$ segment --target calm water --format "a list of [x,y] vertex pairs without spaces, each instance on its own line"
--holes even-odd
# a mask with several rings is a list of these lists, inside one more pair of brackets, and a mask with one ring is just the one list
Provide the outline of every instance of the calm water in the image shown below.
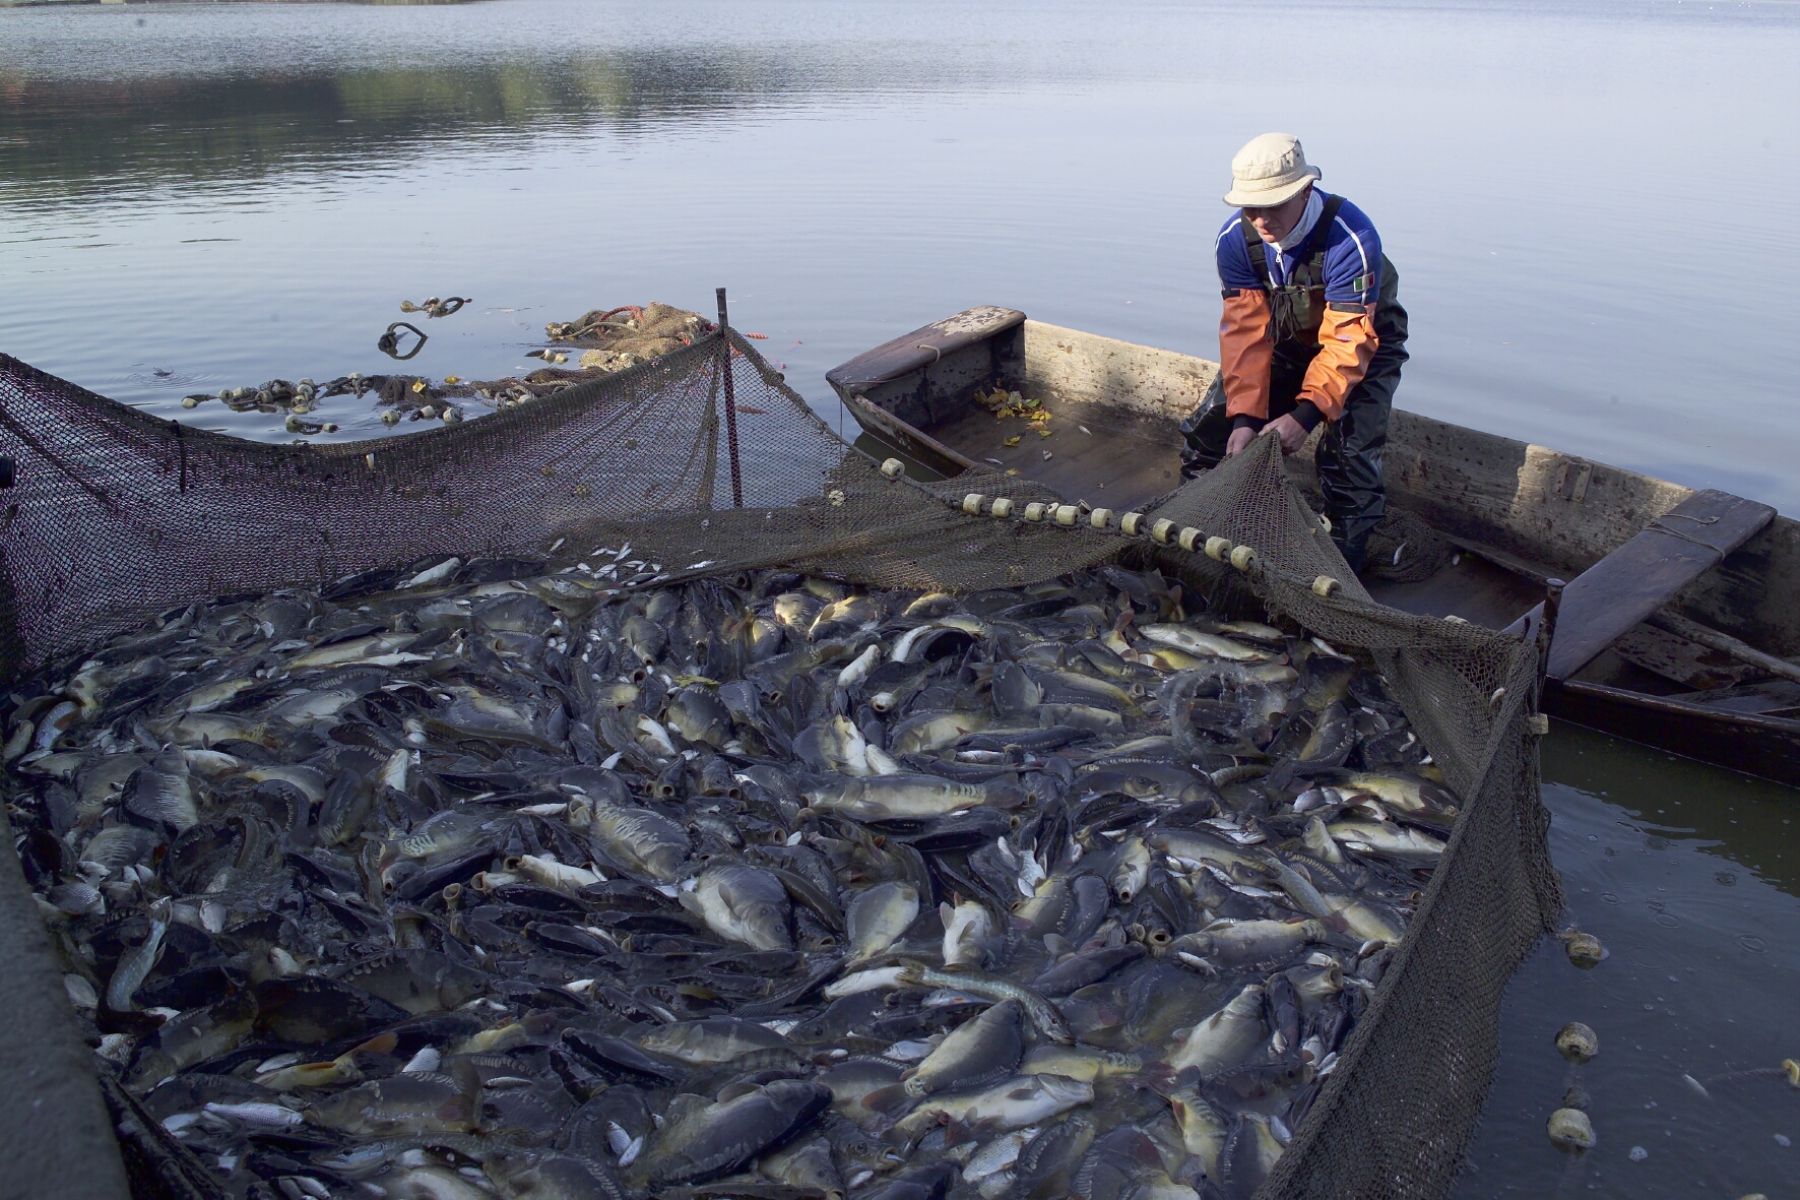
[[[1232,150],[1267,127],[1299,131],[1326,180],[1372,213],[1400,270],[1414,329],[1402,406],[1693,484],[1724,487],[1800,514],[1800,409],[1788,365],[1800,328],[1786,282],[1800,276],[1800,4],[1195,4],[707,2],[649,4],[495,0],[457,7],[181,5],[0,11],[0,348],[113,397],[254,438],[285,438],[275,418],[178,408],[181,395],[267,379],[384,369],[373,342],[406,298],[462,293],[477,303],[441,322],[411,370],[478,377],[522,369],[545,321],[650,298],[710,311],[713,286],[730,285],[734,319],[834,423],[826,369],[879,341],[972,303],[1007,303],[1045,320],[1212,356],[1218,302],[1209,251]],[[1791,796],[1559,728],[1546,749],[1557,853],[1577,919],[1617,952],[1595,972],[1575,972],[1552,946],[1522,971],[1508,1000],[1504,1066],[1458,1195],[1773,1196],[1800,1192],[1799,1103],[1766,1077],[1723,1083],[1704,1101],[1679,1079],[1772,1065],[1790,1054],[1800,888]],[[1588,1158],[1566,1166],[1541,1131],[1566,1082],[1550,1034],[1575,1017],[1599,1029],[1604,1053],[1584,1073],[1602,1143]],[[381,431],[370,410],[346,402],[321,414],[361,437]]]
[[[1793,791],[1666,756],[1558,722],[1544,745],[1545,800],[1555,814],[1550,842],[1566,887],[1569,922],[1600,936],[1611,956],[1590,971],[1571,966],[1560,943],[1546,942],[1514,978],[1503,1010],[1502,1061],[1455,1200],[1491,1197],[1680,1197],[1800,1197],[1800,1094],[1772,1072],[1784,1058],[1800,1056],[1794,1021],[1800,923],[1800,799]],[[1577,1160],[1551,1149],[1543,1126],[1571,1081],[1588,1090],[1598,1146]],[[1599,1033],[1600,1055],[1574,1074],[1552,1045],[1558,1028],[1579,1019]],[[1708,1099],[1683,1082],[1683,1074],[1707,1084]]]

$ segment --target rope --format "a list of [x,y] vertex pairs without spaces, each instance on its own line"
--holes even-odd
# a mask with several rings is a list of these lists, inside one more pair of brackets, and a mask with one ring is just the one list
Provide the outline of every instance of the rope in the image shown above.
[[1689,514],[1670,512],[1653,519],[1644,527],[1648,531],[1655,531],[1717,553],[1721,553],[1721,548],[1714,544],[1701,538],[1678,530],[1664,523],[1672,518],[1690,521],[1702,526],[1717,525],[1721,519],[1717,516],[1696,516]]

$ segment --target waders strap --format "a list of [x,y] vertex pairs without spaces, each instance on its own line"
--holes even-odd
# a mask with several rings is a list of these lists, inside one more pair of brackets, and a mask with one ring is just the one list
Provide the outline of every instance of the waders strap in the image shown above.
[[1247,256],[1259,279],[1262,288],[1266,291],[1272,290],[1273,286],[1270,270],[1268,266],[1265,246],[1247,216],[1240,211],[1240,225],[1245,243]]

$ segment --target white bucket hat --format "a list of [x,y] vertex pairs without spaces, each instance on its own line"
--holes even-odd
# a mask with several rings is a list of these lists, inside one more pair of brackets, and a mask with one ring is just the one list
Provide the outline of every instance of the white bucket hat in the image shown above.
[[1271,132],[1254,137],[1238,151],[1231,163],[1233,181],[1231,189],[1223,198],[1226,204],[1236,207],[1268,207],[1281,204],[1299,193],[1312,181],[1320,179],[1322,174],[1318,168],[1308,165],[1299,139],[1289,133]]

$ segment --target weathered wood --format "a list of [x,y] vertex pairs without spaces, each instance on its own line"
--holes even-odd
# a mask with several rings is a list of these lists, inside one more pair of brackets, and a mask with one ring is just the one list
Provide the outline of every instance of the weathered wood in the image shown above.
[[1800,682],[1800,666],[1761,651],[1737,639],[1697,622],[1672,613],[1653,613],[1648,621],[1668,632],[1727,654],[1771,675]]
[[1568,585],[1564,595],[1559,634],[1550,654],[1549,677],[1564,681],[1606,648],[1621,634],[1641,622],[1683,587],[1716,564],[1774,518],[1772,507],[1711,490],[1695,494],[1660,516]]
[[127,1198],[127,1180],[110,1118],[96,1082],[93,1057],[65,990],[59,938],[51,938],[15,850],[14,830],[4,813],[0,813],[0,960],[7,966],[0,978],[0,997],[10,1025],[10,1035],[0,1039],[0,1067],[7,1085],[0,1091],[0,1120],[8,1131],[7,1174],[0,1196],[56,1199]]
[[947,475],[954,475],[975,466],[976,462],[965,454],[923,431],[907,424],[859,394],[851,393],[845,397],[845,402],[859,422],[868,429],[926,465]]
[[[1384,470],[1390,497],[1447,534],[1530,563],[1540,575],[1560,574],[1572,579],[1637,532],[1646,512],[1665,512],[1694,494],[1693,489],[1398,409],[1392,415]],[[1800,522],[1780,516],[1720,564],[1671,598],[1672,609],[1781,657],[1800,656],[1800,612],[1789,598],[1800,593]]]
[[1691,494],[1689,489],[1569,456],[1552,449],[1476,431],[1398,410],[1393,413],[1384,470],[1390,496],[1448,533],[1530,562],[1545,573],[1572,579],[1640,530],[1645,514],[1668,511]]
[[[1526,625],[1523,616],[1506,625],[1506,617],[1519,609],[1519,589],[1528,581],[1542,585],[1551,577],[1515,556],[1453,536],[1450,540],[1460,548],[1465,563],[1472,559],[1492,564],[1487,582],[1475,587],[1469,583],[1469,573],[1446,568],[1419,584],[1395,585],[1373,580],[1368,587],[1376,600],[1412,611],[1443,615],[1452,613],[1520,637]],[[1726,686],[1754,678],[1758,669],[1747,661],[1660,627],[1664,618],[1683,622],[1683,627],[1706,628],[1663,610],[1616,637],[1609,650],[1624,664],[1671,681],[1670,695],[1681,687],[1698,690]],[[1393,596],[1395,587],[1422,591],[1439,599],[1417,603]]]
[[[1742,683],[1760,674],[1755,667],[1725,653],[1666,631],[1655,624],[1657,613],[1646,622],[1622,634],[1612,645],[1611,652],[1625,663],[1670,681],[1677,686],[1665,690],[1672,693],[1683,689],[1702,690]],[[1591,674],[1591,669],[1584,668],[1584,674]]]
[[1026,315],[1018,310],[992,306],[978,306],[926,325],[872,349],[831,370],[826,379],[841,394],[847,391],[861,392],[929,367],[956,351],[985,342],[1024,323]]
[[1535,635],[1538,648],[1538,666],[1536,676],[1536,686],[1540,699],[1547,680],[1550,654],[1560,621],[1562,600],[1567,584],[1562,579],[1552,578],[1546,582],[1545,599],[1526,618],[1528,628],[1535,625]]
[[1675,610],[1782,658],[1800,658],[1800,608],[1793,600],[1800,592],[1800,521],[1778,516],[1771,524],[1676,598]]
[[1135,344],[1036,321],[1026,321],[1023,327],[1025,382],[1028,396],[1055,397],[1058,401],[1098,405],[1176,424],[1188,416],[1217,385],[1218,364],[1178,352]]

